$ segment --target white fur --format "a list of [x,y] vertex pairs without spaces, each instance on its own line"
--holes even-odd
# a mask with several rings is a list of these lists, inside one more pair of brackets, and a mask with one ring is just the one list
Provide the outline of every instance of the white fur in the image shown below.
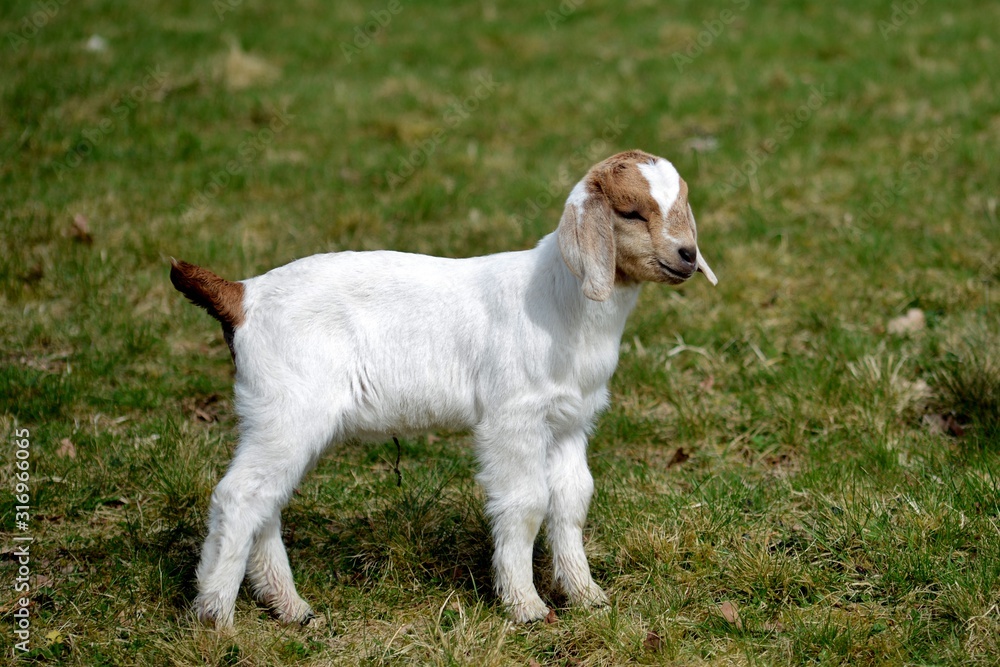
[[574,205],[578,210],[582,210],[582,206],[587,197],[587,192],[585,182],[581,180],[581,181],[577,183],[571,191],[567,200],[567,205]]
[[675,167],[668,161],[662,158],[658,158],[654,164],[642,163],[637,165],[640,172],[650,184],[650,193],[659,205],[662,215],[666,216],[675,203],[680,192],[680,177]]
[[[617,364],[621,334],[640,289],[633,283],[615,286],[606,301],[588,300],[564,261],[555,232],[530,250],[466,259],[448,259],[394,252],[346,252],[310,256],[243,282],[245,320],[235,331],[233,345],[237,369],[234,395],[243,430],[232,463],[212,496],[208,533],[197,574],[200,591],[194,606],[201,619],[230,626],[239,584],[247,573],[256,592],[286,623],[310,618],[310,607],[297,595],[280,534],[280,512],[294,489],[330,443],[354,439],[386,440],[391,436],[439,428],[472,429],[494,540],[495,586],[516,621],[543,619],[549,611],[532,584],[532,544],[544,519],[553,558],[555,580],[573,604],[604,604],[608,598],[592,578],[583,547],[583,529],[594,486],[586,461],[587,435],[608,400],[607,384]],[[587,193],[579,184],[567,201],[581,209]]]
[[[680,177],[672,163],[659,157],[654,164],[643,163],[638,165],[638,169],[650,184],[650,193],[658,204],[662,215],[666,216],[673,206],[680,192]],[[662,234],[665,240],[676,245],[682,243],[681,239],[669,234],[668,226],[664,225]]]

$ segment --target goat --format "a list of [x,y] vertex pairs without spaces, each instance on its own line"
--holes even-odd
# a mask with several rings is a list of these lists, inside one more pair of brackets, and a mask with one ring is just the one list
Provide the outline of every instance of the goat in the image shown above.
[[698,250],[695,220],[687,199],[687,186],[669,161],[634,149],[594,165],[569,194],[557,231],[543,238],[535,248],[461,260],[385,251],[328,253],[309,256],[243,282],[230,282],[201,267],[173,259],[170,277],[177,289],[220,321],[236,367],[235,404],[242,428],[233,460],[211,497],[207,535],[197,570],[198,591],[193,610],[202,621],[224,629],[232,625],[238,588],[246,574],[255,594],[284,623],[306,623],[313,611],[297,593],[280,531],[280,513],[293,491],[331,442],[380,439],[438,428],[471,429],[494,543],[495,591],[515,622],[545,619],[550,612],[533,585],[532,545],[544,519],[557,583],[572,605],[605,605],[609,598],[592,578],[583,545],[583,529],[594,486],[586,456],[587,439],[599,412],[609,404],[608,382],[616,367],[623,328],[644,281],[679,285],[701,270],[714,285],[718,281]]

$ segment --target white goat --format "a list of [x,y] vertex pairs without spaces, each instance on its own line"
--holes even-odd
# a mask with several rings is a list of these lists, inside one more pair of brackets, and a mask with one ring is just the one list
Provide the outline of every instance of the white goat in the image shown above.
[[208,532],[197,573],[199,591],[193,607],[201,621],[230,627],[240,582],[248,575],[255,593],[284,622],[306,622],[313,616],[309,605],[297,594],[280,532],[280,513],[294,489],[332,441],[379,439],[437,428],[472,429],[494,542],[495,590],[515,621],[543,620],[550,612],[533,585],[532,547],[542,521],[546,521],[556,581],[572,604],[603,605],[608,598],[592,578],[583,545],[583,529],[594,484],[586,460],[587,437],[599,412],[608,404],[607,384],[616,367],[621,335],[643,280],[679,285],[701,269],[714,285],[716,278],[697,250],[695,221],[687,200],[687,186],[668,160],[631,150],[596,164],[570,193],[557,231],[530,250],[465,259],[448,259],[386,251],[313,255],[241,282],[229,282],[200,267],[174,260],[170,277],[176,288],[220,320],[236,364],[235,403],[241,423],[240,440],[229,469],[212,494]]

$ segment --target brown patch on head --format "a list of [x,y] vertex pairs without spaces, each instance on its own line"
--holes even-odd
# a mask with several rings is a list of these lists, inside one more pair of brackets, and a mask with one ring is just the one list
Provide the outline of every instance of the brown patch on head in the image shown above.
[[[573,196],[567,204],[559,230],[560,247],[567,265],[582,280],[585,294],[600,301],[609,296],[614,283],[649,281],[679,284],[690,278],[698,267],[696,232],[687,197],[687,184],[678,175],[675,185],[672,181],[676,174],[666,161],[640,150],[631,150],[613,156],[592,167],[582,182],[587,197]],[[663,192],[672,193],[676,187],[676,196],[671,203]]]
[[695,271],[696,245],[694,226],[689,213],[687,183],[679,177],[677,196],[669,210],[664,211],[652,192],[650,180],[639,169],[640,164],[655,165],[660,158],[641,151],[634,150],[616,155],[595,166],[588,175],[589,191],[603,193],[615,215],[613,219],[616,242],[616,273],[619,282],[651,281],[678,284],[688,279]]
[[630,150],[613,156],[596,165],[591,169],[586,178],[588,193],[605,197],[615,213],[624,216],[638,214],[648,220],[653,216],[661,213],[659,205],[651,195],[648,181],[638,168],[639,163],[654,164],[658,158],[642,151]]

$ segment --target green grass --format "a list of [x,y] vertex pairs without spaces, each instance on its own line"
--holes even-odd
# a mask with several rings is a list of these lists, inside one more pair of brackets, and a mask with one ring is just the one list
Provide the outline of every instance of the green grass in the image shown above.
[[[22,662],[94,665],[559,664],[990,665],[1000,653],[1000,226],[997,219],[1000,94],[996,75],[1000,7],[988,2],[924,3],[895,17],[892,3],[592,2],[552,3],[399,3],[389,25],[347,60],[343,47],[383,4],[242,1],[219,15],[208,2],[86,3],[7,3],[1,22],[5,71],[0,83],[0,462],[0,506],[5,534],[14,536],[15,428],[32,432],[32,651]],[[558,222],[562,199],[590,163],[633,146],[671,158],[689,183],[703,251],[721,279],[716,289],[700,278],[677,290],[647,285],[625,333],[612,403],[590,444],[597,489],[587,530],[590,563],[613,603],[602,612],[561,609],[556,624],[509,627],[491,592],[490,543],[466,433],[403,441],[401,489],[395,486],[394,445],[337,447],[304,483],[285,513],[285,538],[300,591],[322,617],[310,628],[282,628],[242,593],[231,637],[200,628],[188,613],[209,495],[235,444],[229,355],[217,325],[173,291],[166,276],[171,255],[239,279],[321,250],[389,248],[459,257],[529,247]],[[0,564],[3,652],[12,656],[15,561],[6,538]],[[887,322],[915,307],[926,313],[926,329],[902,335],[887,334]],[[545,550],[539,541],[535,570],[543,595],[555,604]],[[93,33],[108,41],[103,53],[83,48]],[[45,24],[25,33],[24,16]]]

